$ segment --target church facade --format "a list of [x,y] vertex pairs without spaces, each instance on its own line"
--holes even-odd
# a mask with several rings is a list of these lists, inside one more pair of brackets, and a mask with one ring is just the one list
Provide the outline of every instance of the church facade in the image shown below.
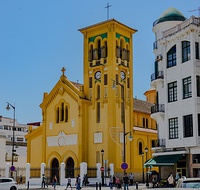
[[[155,121],[150,118],[150,108],[153,102],[140,101],[133,98],[133,34],[138,31],[131,28],[113,19],[105,21],[78,30],[83,34],[84,52],[84,59],[83,84],[76,83],[69,80],[65,75],[65,68],[62,69],[62,75],[57,83],[49,93],[44,92],[43,101],[40,105],[42,112],[42,125],[35,128],[31,125],[27,137],[27,162],[31,164],[31,167],[40,167],[41,163],[45,163],[48,168],[59,168],[59,165],[64,162],[67,168],[74,168],[79,167],[81,162],[86,162],[89,168],[95,167],[97,163],[102,163],[102,160],[114,164],[114,172],[123,174],[122,163],[126,163],[128,167],[125,171],[133,173],[141,178],[144,173],[143,163],[151,156],[151,147],[152,141],[157,139],[157,134]],[[155,90],[146,92],[152,101],[155,96]],[[134,105],[134,100],[138,104]]]

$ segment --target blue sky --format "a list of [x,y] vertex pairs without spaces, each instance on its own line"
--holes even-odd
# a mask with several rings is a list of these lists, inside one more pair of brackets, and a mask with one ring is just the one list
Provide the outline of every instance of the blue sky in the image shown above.
[[105,8],[108,2],[111,6],[109,10],[109,19],[113,18],[125,24],[130,27],[139,30],[134,36],[134,97],[145,100],[144,92],[150,88],[150,77],[153,72],[154,58],[153,49],[154,35],[152,31],[152,24],[164,11],[170,7],[176,8],[183,13],[184,16],[188,18],[192,15],[199,16],[198,11],[189,12],[199,8],[200,0],[142,0],[138,1],[130,0],[84,0],[75,0],[71,1],[67,0],[0,0],[0,61],[1,79],[0,102],[0,115],[13,118],[13,110],[6,111],[6,101],[16,106],[16,117],[19,122],[25,124],[29,122],[42,121],[41,110],[39,106],[42,101],[44,92],[50,92],[59,79],[62,67],[66,67],[66,75],[69,80],[83,82],[83,36],[78,29],[107,20],[107,11]]

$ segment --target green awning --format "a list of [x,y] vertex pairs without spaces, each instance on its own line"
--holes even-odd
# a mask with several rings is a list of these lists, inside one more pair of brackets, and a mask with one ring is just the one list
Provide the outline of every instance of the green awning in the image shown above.
[[173,155],[169,155],[157,156],[150,159],[144,164],[145,167],[154,166],[173,166],[182,156],[182,154],[177,154]]

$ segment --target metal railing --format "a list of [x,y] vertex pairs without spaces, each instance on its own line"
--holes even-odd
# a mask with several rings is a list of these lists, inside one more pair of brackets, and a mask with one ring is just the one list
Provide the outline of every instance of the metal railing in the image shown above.
[[158,71],[157,73],[153,73],[151,76],[151,82],[158,79],[164,79],[164,75],[163,71]]
[[155,139],[157,140],[152,140],[152,148],[159,147],[166,147],[166,140],[164,139]]
[[161,112],[165,112],[164,104],[156,104],[152,106],[151,107],[151,114]]

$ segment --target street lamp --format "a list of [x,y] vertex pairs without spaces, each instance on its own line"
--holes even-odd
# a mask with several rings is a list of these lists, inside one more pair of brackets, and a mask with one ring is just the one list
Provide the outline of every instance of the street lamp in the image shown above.
[[102,148],[101,152],[102,158],[102,170],[101,168],[102,176],[102,186],[104,186],[104,166],[103,168],[104,164],[103,165],[104,161],[103,163],[104,150]]
[[142,158],[142,183],[144,183],[144,152],[142,150],[141,154]]
[[[119,85],[121,88],[121,92],[122,104],[121,115],[123,126],[123,163],[126,163],[126,151],[125,142],[125,138],[127,134],[130,134],[129,138],[130,142],[133,138],[133,136],[131,134],[132,131],[126,133],[125,130],[125,98],[124,85],[114,80],[112,80],[113,82],[112,88],[115,89],[116,89],[116,85]],[[124,168],[124,173],[126,172]]]
[[[148,175],[148,166],[146,164],[146,186],[148,187],[149,186]],[[148,147],[145,147],[146,158],[146,162],[148,159]]]
[[11,104],[7,102],[6,101],[7,105],[6,109],[9,111],[10,109],[10,107],[12,107],[14,111],[13,123],[13,127],[12,132],[13,132],[12,141],[12,156],[11,171],[11,177],[13,177],[13,172],[15,169],[14,164],[13,166],[14,158],[14,152],[15,152],[14,148],[15,138],[14,140],[15,136],[15,106],[14,106]]

